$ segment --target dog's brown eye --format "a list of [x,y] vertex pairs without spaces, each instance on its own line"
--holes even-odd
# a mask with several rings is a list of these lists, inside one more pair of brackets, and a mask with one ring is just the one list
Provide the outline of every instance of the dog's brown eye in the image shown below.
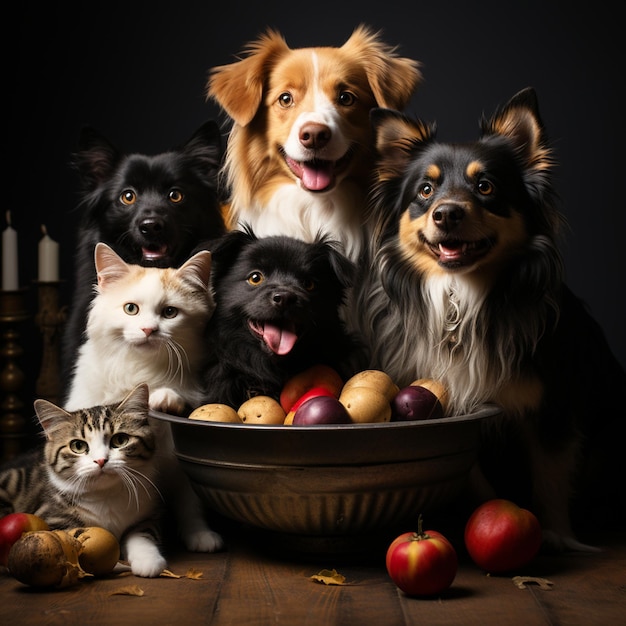
[[316,283],[311,279],[306,279],[303,281],[303,285],[306,291],[313,291],[316,287]]
[[264,280],[264,276],[261,272],[257,271],[253,271],[247,278],[247,282],[252,285],[255,286],[261,284]]
[[423,199],[428,199],[434,192],[434,186],[430,183],[425,183],[420,186],[420,187],[418,191],[418,195]]
[[169,193],[168,197],[171,202],[175,204],[181,203],[184,197],[183,193],[179,190],[177,189],[172,189]]
[[123,309],[126,314],[129,315],[133,316],[138,314],[139,312],[139,306],[134,303],[130,302],[125,304],[124,303]]
[[478,192],[482,195],[489,195],[493,193],[494,187],[490,181],[484,180],[479,181],[477,186]]
[[136,193],[132,190],[128,189],[123,191],[120,196],[120,200],[123,204],[127,205],[131,205],[135,203],[137,199]]
[[356,100],[356,96],[350,92],[345,91],[340,93],[338,99],[338,103],[342,106],[349,106],[353,105]]
[[282,108],[287,108],[293,105],[293,98],[291,93],[287,92],[284,92],[279,95],[278,100],[278,102]]

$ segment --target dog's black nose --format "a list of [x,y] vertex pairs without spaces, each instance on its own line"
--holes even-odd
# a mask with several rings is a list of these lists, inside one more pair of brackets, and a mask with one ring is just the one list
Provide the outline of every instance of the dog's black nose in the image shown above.
[[164,224],[162,220],[155,218],[147,218],[142,220],[139,227],[141,234],[148,237],[160,234],[164,228]]
[[300,131],[299,136],[300,143],[307,149],[320,149],[327,145],[331,137],[331,131],[329,127],[325,125],[317,123],[308,123],[303,126]]
[[271,300],[273,305],[277,307],[282,308],[289,306],[295,302],[297,297],[293,292],[286,290],[282,290],[273,292]]
[[454,204],[442,204],[433,211],[432,218],[436,225],[441,229],[448,232],[457,227],[464,218],[464,211],[462,207]]

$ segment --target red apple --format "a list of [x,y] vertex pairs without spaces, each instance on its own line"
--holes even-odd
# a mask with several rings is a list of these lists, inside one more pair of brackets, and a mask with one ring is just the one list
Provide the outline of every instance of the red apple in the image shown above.
[[8,561],[8,556],[11,546],[27,532],[41,530],[49,530],[48,524],[42,519],[37,516],[27,513],[15,512],[7,515],[0,519],[0,565],[6,566]]
[[344,405],[336,398],[332,396],[316,396],[302,403],[294,413],[292,425],[297,426],[331,424],[351,423],[351,419]]
[[389,574],[396,585],[409,596],[428,596],[440,593],[450,587],[456,575],[458,567],[458,559],[455,549],[445,536],[434,530],[422,531],[422,519],[420,515],[418,522],[418,532],[405,532],[396,538],[389,546],[386,555],[386,567]]
[[392,412],[391,421],[423,420],[436,418],[440,418],[444,416],[443,408],[436,394],[425,387],[416,385],[411,385],[400,389],[391,402]]
[[306,401],[311,398],[321,396],[332,397],[336,397],[332,391],[325,387],[318,386],[310,389],[301,396],[291,407],[290,412],[294,412]]
[[286,413],[289,413],[296,401],[308,391],[315,387],[322,387],[330,391],[337,398],[343,385],[343,381],[338,373],[332,367],[322,364],[318,364],[291,377],[284,385],[280,397],[280,403]]
[[539,522],[533,513],[508,500],[502,499],[493,499],[482,504],[475,510],[467,521],[464,534],[465,544],[469,555],[478,566],[489,573],[503,573],[522,567],[531,562],[539,550],[541,544],[542,534]]

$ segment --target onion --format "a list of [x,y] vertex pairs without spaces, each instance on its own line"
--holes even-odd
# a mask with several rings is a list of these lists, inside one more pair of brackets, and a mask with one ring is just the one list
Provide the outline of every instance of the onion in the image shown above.
[[8,558],[8,569],[12,576],[24,584],[36,587],[55,587],[60,588],[74,585],[82,578],[90,575],[81,568],[78,561],[81,543],[63,531],[33,531],[25,534],[11,547]]

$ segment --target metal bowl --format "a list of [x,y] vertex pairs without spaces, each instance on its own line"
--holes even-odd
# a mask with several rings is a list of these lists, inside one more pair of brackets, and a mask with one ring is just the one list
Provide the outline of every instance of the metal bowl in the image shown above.
[[416,518],[419,513],[443,509],[457,498],[465,486],[469,472],[476,460],[481,423],[501,411],[496,405],[487,405],[468,415],[423,421],[313,426],[270,426],[197,421],[153,411],[150,416],[170,424],[177,457],[197,492],[209,507],[226,517],[265,530],[312,537],[333,537],[376,532]]

